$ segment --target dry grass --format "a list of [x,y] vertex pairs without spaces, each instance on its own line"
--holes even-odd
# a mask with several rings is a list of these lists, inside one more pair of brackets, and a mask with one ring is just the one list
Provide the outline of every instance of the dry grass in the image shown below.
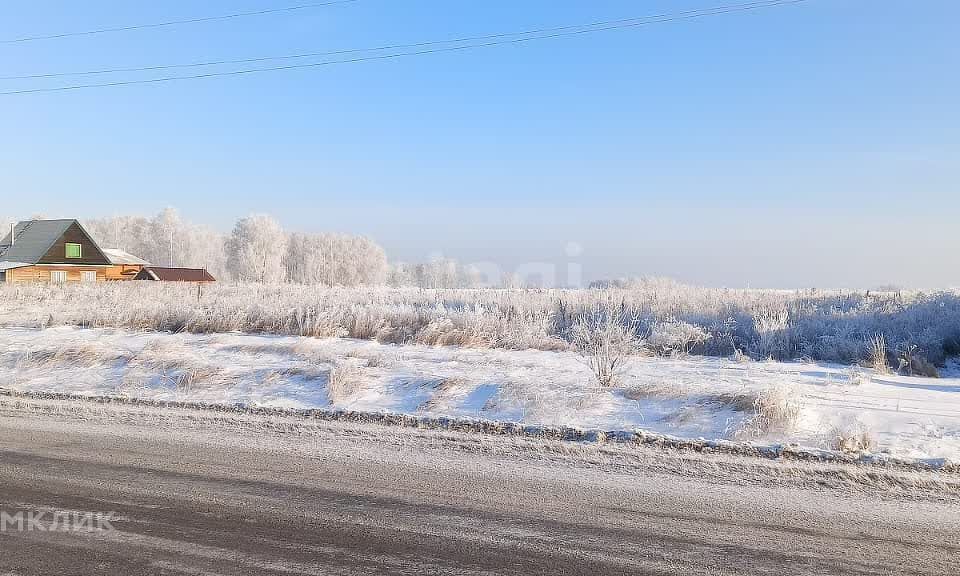
[[863,369],[855,368],[851,368],[846,371],[847,384],[854,386],[862,386],[871,383],[872,379],[870,374]]
[[195,392],[201,388],[218,387],[229,387],[233,382],[228,373],[225,369],[207,364],[208,365],[198,365],[170,373],[166,377],[171,379],[176,389],[181,392],[188,394]]
[[366,368],[388,368],[395,365],[398,362],[400,354],[399,353],[391,355],[377,350],[371,350],[369,351],[364,350],[360,351],[347,352],[347,357],[354,358],[364,362]]
[[663,383],[649,383],[651,384],[632,385],[623,389],[622,392],[623,396],[629,400],[640,401],[648,399],[667,399],[680,397],[685,394],[675,386]]
[[870,347],[870,355],[869,366],[879,374],[888,374],[890,370],[887,358],[888,351],[885,338],[882,334],[878,334],[871,340]]
[[37,285],[0,285],[0,325],[43,326],[72,325],[199,333],[216,333],[236,331],[319,337],[346,336],[399,344],[451,345],[553,350],[570,348],[574,342],[573,325],[602,306],[615,306],[624,327],[655,337],[648,349],[666,354],[693,353],[727,357],[738,353],[755,359],[808,357],[818,361],[880,365],[882,358],[875,337],[881,334],[888,357],[906,361],[904,370],[930,376],[947,355],[960,352],[960,296],[956,293],[871,293],[816,291],[717,290],[650,280],[611,290],[329,289],[305,286],[211,285],[199,301],[191,288],[166,284],[126,283],[57,286]]
[[795,430],[802,416],[804,407],[804,399],[800,389],[794,386],[777,385],[753,393],[735,397],[729,404],[733,409],[751,414],[735,433],[735,437],[748,438],[758,438],[787,435]]
[[154,378],[184,394],[189,394],[205,388],[228,388],[236,383],[235,378],[226,367],[210,363],[193,349],[182,342],[165,338],[155,338],[147,343],[142,349],[131,357],[123,378],[122,389],[135,389],[141,387]]
[[470,382],[466,378],[460,377],[444,377],[434,380],[427,380],[429,386],[433,387],[435,392],[431,398],[423,403],[418,407],[418,411],[423,412],[431,412],[442,408],[444,404],[450,400],[451,396],[455,396],[459,392],[470,387]]
[[363,388],[362,371],[360,367],[354,362],[343,360],[335,363],[329,369],[327,373],[327,388],[328,400],[333,404],[341,404],[349,400]]
[[73,343],[62,346],[34,349],[17,356],[16,360],[18,368],[22,369],[46,367],[52,365],[71,365],[77,367],[88,368],[100,365],[129,361],[130,357],[126,352],[104,346],[94,342],[89,343]]
[[831,440],[830,447],[835,450],[846,453],[868,453],[874,450],[876,446],[876,442],[869,428],[864,424],[857,420],[853,421],[833,428],[830,433]]

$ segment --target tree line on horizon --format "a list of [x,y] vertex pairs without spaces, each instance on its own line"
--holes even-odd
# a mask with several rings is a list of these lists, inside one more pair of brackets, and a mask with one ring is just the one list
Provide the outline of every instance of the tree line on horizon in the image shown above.
[[[84,220],[82,224],[100,246],[124,250],[157,266],[204,268],[218,279],[237,282],[286,283],[328,286],[408,286],[428,288],[451,288],[480,286],[483,280],[476,271],[452,259],[438,258],[422,263],[389,262],[385,250],[372,239],[362,236],[330,232],[318,233],[286,232],[274,217],[263,214],[255,214],[239,219],[228,234],[184,220],[175,208],[168,208],[153,216],[117,216]],[[0,217],[1,237],[6,235],[15,219]],[[43,219],[39,214],[30,219]]]

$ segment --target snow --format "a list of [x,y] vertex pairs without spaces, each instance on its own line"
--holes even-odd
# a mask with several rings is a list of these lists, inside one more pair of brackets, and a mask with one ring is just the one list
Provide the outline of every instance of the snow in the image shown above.
[[[147,333],[65,327],[45,329],[0,328],[0,381],[4,387],[26,391],[43,391],[293,408],[330,408],[476,418],[613,430],[642,429],[681,437],[713,439],[733,438],[749,415],[729,400],[775,386],[794,388],[803,398],[802,418],[794,430],[761,438],[827,449],[835,437],[834,429],[856,426],[869,430],[880,451],[903,457],[960,459],[960,363],[947,364],[940,379],[877,374],[860,368],[804,362],[742,362],[719,358],[638,358],[630,362],[621,387],[600,391],[592,382],[589,368],[572,352],[391,345],[348,339],[317,339],[236,334],[189,334]],[[340,382],[330,385],[331,372]]]

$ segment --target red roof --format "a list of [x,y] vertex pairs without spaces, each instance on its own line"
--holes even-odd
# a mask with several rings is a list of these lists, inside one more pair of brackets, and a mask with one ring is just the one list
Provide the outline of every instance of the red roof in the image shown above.
[[135,279],[140,280],[166,281],[173,282],[216,282],[215,278],[204,269],[157,267],[150,266],[142,269]]

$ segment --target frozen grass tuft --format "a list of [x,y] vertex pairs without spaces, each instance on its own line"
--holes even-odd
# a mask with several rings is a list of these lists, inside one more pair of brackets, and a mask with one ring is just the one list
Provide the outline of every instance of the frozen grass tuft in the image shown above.
[[359,366],[354,362],[347,360],[342,360],[334,363],[328,371],[327,382],[327,390],[328,400],[333,404],[342,404],[356,395],[362,388],[362,372]]
[[802,417],[804,406],[804,398],[798,387],[785,385],[775,385],[753,393],[739,396],[731,402],[731,406],[734,410],[752,413],[736,432],[735,436],[751,438],[760,438],[773,435],[788,435],[796,429]]
[[860,386],[870,384],[872,379],[869,373],[861,368],[853,367],[848,369],[846,375],[847,383],[853,386]]
[[830,447],[835,450],[846,453],[869,453],[875,449],[876,443],[870,430],[867,426],[858,420],[854,420],[832,428],[830,435],[832,440]]
[[181,392],[188,394],[195,393],[198,389],[208,387],[224,387],[229,386],[232,382],[226,370],[220,367],[200,364],[191,366],[172,373],[168,376],[172,381],[176,389]]
[[879,374],[888,374],[890,370],[887,357],[888,352],[885,338],[882,334],[878,334],[871,340],[870,347],[870,353],[869,366]]
[[428,385],[434,388],[435,392],[431,398],[421,404],[418,408],[418,412],[428,412],[441,409],[448,400],[459,392],[470,389],[470,383],[466,378],[458,377],[443,377],[435,380],[428,380]]
[[86,368],[123,361],[128,361],[130,357],[124,352],[95,343],[79,343],[62,346],[35,349],[17,356],[16,362],[19,369],[40,368],[61,364],[66,364],[81,368]]

